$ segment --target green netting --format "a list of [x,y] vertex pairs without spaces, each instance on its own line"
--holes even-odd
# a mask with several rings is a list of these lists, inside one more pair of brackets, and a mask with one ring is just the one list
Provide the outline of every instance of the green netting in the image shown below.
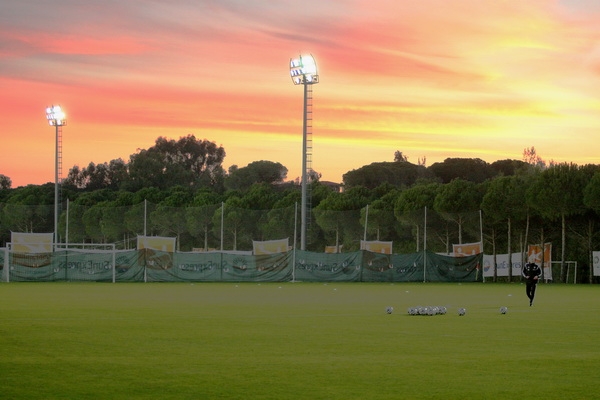
[[362,252],[340,253],[331,254],[321,253],[316,253],[305,251],[297,251],[294,275],[295,280],[302,281],[344,281],[351,282],[360,280],[360,273],[362,261]]
[[482,264],[482,254],[464,257],[450,257],[442,255],[427,253],[427,268],[425,276],[427,281],[440,282],[459,282],[482,281],[483,279],[480,267]]
[[64,271],[66,281],[107,281],[109,282],[113,280],[113,254],[105,252],[70,251],[60,251],[56,252],[56,258],[52,264],[58,263],[58,267],[60,271]]
[[52,253],[39,253],[33,254],[9,253],[8,268],[2,275],[4,281],[76,281],[117,282],[280,282],[288,281],[337,282],[420,282],[424,281],[447,282],[464,282],[483,281],[480,273],[481,255],[456,258],[428,252],[423,252],[401,255],[391,255],[362,251],[334,254],[299,251],[265,255],[254,255],[242,253],[204,252],[166,252],[144,249],[138,250],[101,251],[97,250],[63,250]]
[[9,271],[8,276],[10,281],[54,281],[61,280],[60,276],[64,277],[64,271],[61,273],[59,266],[59,255],[54,253],[42,253],[32,254],[10,253],[8,267]]
[[423,263],[423,253],[417,253],[402,255],[391,255],[366,252],[363,257],[362,281],[369,282],[410,282],[423,281],[423,272],[424,268]]
[[272,281],[287,281],[291,280],[292,274],[292,258],[293,252],[268,255],[245,255],[223,254],[221,267],[222,271],[222,281],[251,281],[255,282]]

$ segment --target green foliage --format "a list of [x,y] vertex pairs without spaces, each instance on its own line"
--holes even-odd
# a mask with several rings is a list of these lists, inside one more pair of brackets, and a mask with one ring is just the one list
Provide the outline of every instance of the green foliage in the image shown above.
[[459,179],[477,183],[481,183],[493,177],[496,173],[490,166],[488,163],[478,158],[446,158],[444,162],[432,164],[428,169],[432,174],[440,178],[443,183],[449,183],[455,179]]
[[584,210],[583,198],[585,188],[591,176],[576,165],[563,163],[544,170],[538,174],[527,192],[528,203],[539,212],[542,217],[552,220],[558,219],[564,215],[570,215],[582,213]]
[[584,197],[583,201],[585,206],[593,210],[600,215],[600,172],[596,172],[590,180],[586,186],[584,190]]
[[523,219],[526,215],[527,209],[525,201],[525,188],[520,185],[523,179],[513,176],[500,176],[490,182],[485,194],[481,203],[481,208],[486,216],[486,221],[493,223],[504,222],[509,219]]
[[396,187],[412,186],[418,179],[430,176],[425,167],[420,165],[416,165],[405,161],[396,161],[394,162],[379,162],[364,166],[358,169],[347,172],[343,176],[344,185],[348,188],[358,186],[362,186],[370,189],[374,189],[386,183]]
[[0,192],[11,188],[12,184],[12,180],[7,176],[2,174],[0,174]]
[[434,201],[434,209],[441,213],[456,213],[477,211],[481,203],[481,195],[475,183],[461,179],[454,179],[453,181],[440,187],[438,192]]
[[239,190],[243,191],[248,189],[253,185],[257,183],[276,184],[281,183],[285,180],[288,171],[286,167],[279,163],[268,161],[256,161],[249,164],[245,167],[232,169],[225,180],[225,187],[229,190]]
[[[520,249],[526,242],[549,241],[554,243],[555,254],[564,247],[564,254],[587,268],[590,263],[587,251],[600,245],[597,230],[600,225],[600,180],[596,164],[579,167],[569,164],[560,164],[544,169],[517,160],[504,160],[488,165],[477,159],[449,159],[429,170],[401,160],[391,163],[374,163],[347,174],[350,180],[341,194],[335,185],[315,180],[311,182],[311,222],[308,227],[307,248],[321,252],[324,245],[339,242],[347,250],[357,249],[367,227],[367,239],[394,240],[394,251],[421,249],[424,230],[428,232],[428,250],[445,251],[463,238],[479,240],[479,227],[471,217],[481,209],[486,238],[492,237],[488,227],[495,230],[494,242],[502,248]],[[293,237],[300,212],[294,208],[301,202],[300,185],[280,181],[287,169],[278,163],[260,161],[243,168],[232,168],[227,176],[217,162],[210,168],[201,165],[199,157],[194,163],[194,144],[205,143],[189,137],[175,142],[162,138],[138,160],[140,169],[147,162],[153,165],[136,176],[143,185],[113,184],[125,166],[131,179],[130,165],[117,160],[73,172],[73,184],[65,183],[62,188],[59,221],[59,239],[67,240],[66,199],[70,199],[68,238],[70,242],[130,242],[137,235],[176,235],[181,249],[204,248],[219,248],[221,228],[220,203],[227,202],[230,221],[235,221],[236,229],[225,226],[224,248],[251,249],[252,241]],[[10,241],[10,231],[52,232],[53,226],[54,183],[0,190],[0,242]],[[195,170],[195,180],[178,181],[177,175],[190,177],[187,171]],[[444,184],[442,180],[453,176],[463,177]],[[427,227],[424,223],[424,208],[427,207]],[[224,192],[225,181],[229,178],[229,190]],[[486,176],[492,176],[480,184],[474,184]],[[369,205],[369,221],[366,221],[366,205]],[[219,149],[208,145],[207,152]],[[154,179],[163,180],[159,186]]]
[[505,159],[507,160],[499,160],[494,162],[490,164],[490,168],[494,171],[494,176],[510,176],[522,174],[526,172],[530,169],[530,165],[523,161],[517,160]]

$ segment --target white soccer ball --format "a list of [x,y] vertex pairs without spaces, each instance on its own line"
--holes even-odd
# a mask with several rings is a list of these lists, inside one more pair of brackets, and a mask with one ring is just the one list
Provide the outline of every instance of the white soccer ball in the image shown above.
[[464,308],[460,308],[458,311],[458,315],[460,316],[464,316],[466,314],[466,310]]
[[392,314],[394,309],[393,308],[392,306],[388,306],[386,309],[386,313],[388,314]]
[[500,313],[502,314],[506,314],[508,310],[507,307],[504,306],[500,308]]

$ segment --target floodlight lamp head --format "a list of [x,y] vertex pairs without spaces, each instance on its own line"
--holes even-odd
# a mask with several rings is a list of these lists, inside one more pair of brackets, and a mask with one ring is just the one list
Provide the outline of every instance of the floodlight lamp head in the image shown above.
[[317,71],[316,61],[312,55],[307,55],[303,56],[298,57],[300,58],[290,60],[290,75],[294,84],[296,85],[301,84],[313,84],[318,83],[319,79]]
[[66,117],[64,113],[59,105],[53,105],[46,108],[46,115],[48,122],[50,126],[61,126],[66,125],[66,121],[65,117]]

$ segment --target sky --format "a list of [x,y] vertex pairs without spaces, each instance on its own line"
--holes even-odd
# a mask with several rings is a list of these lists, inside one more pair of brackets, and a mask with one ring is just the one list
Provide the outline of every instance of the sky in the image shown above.
[[150,148],[159,136],[175,140],[188,135],[214,142],[226,149],[224,168],[263,160],[281,163],[288,169],[287,181],[301,176],[303,92],[289,77],[289,59],[311,53],[317,61],[320,82],[313,87],[312,167],[326,181],[341,182],[344,173],[375,162],[393,161],[395,151],[401,151],[413,164],[423,160],[427,166],[450,157],[479,158],[490,163],[506,159],[522,160],[524,149],[533,147],[544,161],[600,164],[600,45],[600,2],[593,0],[303,0],[118,0],[5,0],[0,3],[0,106],[2,110],[0,173],[11,178],[13,187],[54,182],[55,132],[45,119],[45,107],[59,103],[67,115],[67,124],[62,130],[62,178],[75,164],[81,168],[121,158],[125,161],[140,149]]

